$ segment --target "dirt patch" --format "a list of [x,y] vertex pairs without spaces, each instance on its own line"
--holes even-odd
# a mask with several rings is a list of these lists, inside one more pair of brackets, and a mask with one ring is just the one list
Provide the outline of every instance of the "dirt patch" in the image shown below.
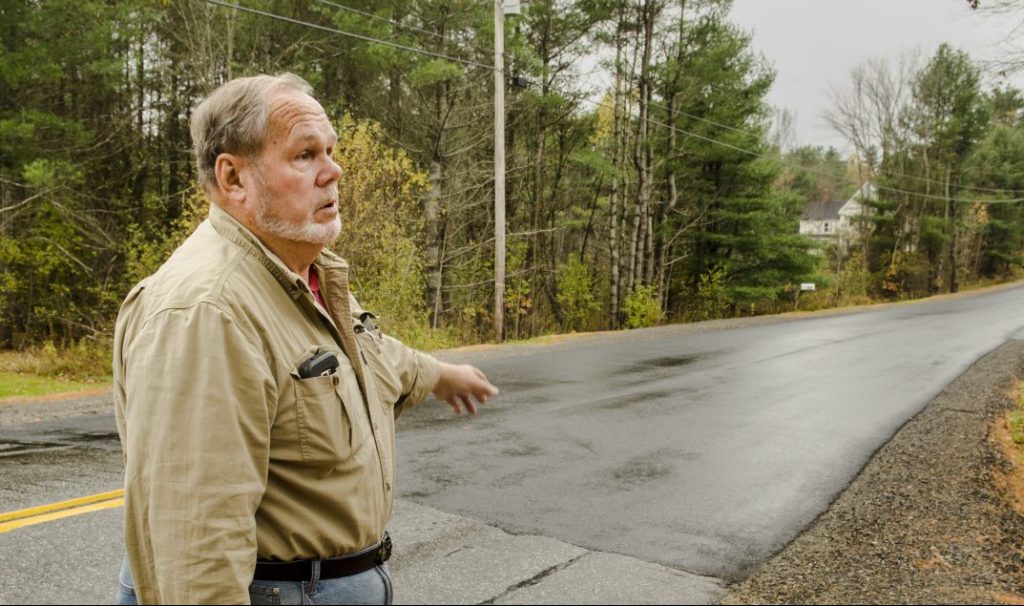
[[875,454],[858,477],[805,532],[755,571],[751,577],[733,587],[722,603],[736,604],[773,603],[1024,603],[1024,517],[1003,490],[1017,482],[992,427],[1015,402],[1008,396],[1014,376],[1023,376],[1024,341],[1011,341],[983,358],[943,391]]
[[1011,500],[1015,509],[1020,515],[1024,516],[1024,447],[1013,442],[1009,418],[1012,412],[999,416],[991,426],[990,439],[996,448],[1002,455],[1006,465],[996,467],[993,471],[994,480],[998,489]]

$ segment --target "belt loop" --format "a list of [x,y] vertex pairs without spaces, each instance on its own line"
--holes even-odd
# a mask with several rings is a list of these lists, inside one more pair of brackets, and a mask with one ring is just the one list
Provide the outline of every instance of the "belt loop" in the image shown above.
[[380,566],[386,562],[390,557],[392,553],[392,542],[389,533],[385,531],[376,551],[376,562],[377,566]]
[[315,595],[317,591],[318,582],[320,578],[321,570],[321,559],[313,559],[311,563],[312,572],[307,594],[311,596]]

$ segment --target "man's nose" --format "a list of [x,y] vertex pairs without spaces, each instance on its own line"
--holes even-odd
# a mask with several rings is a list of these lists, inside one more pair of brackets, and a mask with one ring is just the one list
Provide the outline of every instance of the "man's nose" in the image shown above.
[[320,173],[317,185],[321,187],[327,186],[334,182],[338,181],[343,171],[340,165],[335,162],[332,157],[328,156],[326,158],[326,165]]

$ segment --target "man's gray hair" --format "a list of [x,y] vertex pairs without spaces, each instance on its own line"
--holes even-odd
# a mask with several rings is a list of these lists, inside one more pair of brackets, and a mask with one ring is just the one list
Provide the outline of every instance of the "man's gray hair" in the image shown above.
[[279,90],[294,90],[313,96],[313,90],[309,83],[300,77],[290,73],[282,73],[274,76],[262,75],[234,79],[217,88],[200,103],[191,116],[190,127],[200,185],[209,191],[216,186],[215,163],[219,153],[229,153],[251,158],[261,151],[266,139],[271,96]]

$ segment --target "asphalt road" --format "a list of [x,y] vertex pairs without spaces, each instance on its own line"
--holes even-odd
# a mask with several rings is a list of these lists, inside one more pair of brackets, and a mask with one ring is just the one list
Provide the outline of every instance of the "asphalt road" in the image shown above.
[[[745,321],[671,327],[585,337],[554,345],[506,347],[448,354],[445,358],[474,360],[503,391],[476,419],[452,418],[448,407],[429,403],[407,413],[399,421],[399,496],[405,500],[479,520],[513,534],[540,535],[592,550],[616,553],[694,573],[729,580],[739,579],[797,535],[855,476],[873,452],[947,384],[980,357],[1024,328],[1024,287],[995,292],[835,315]],[[122,468],[111,415],[99,415],[0,428],[0,513],[118,488]],[[120,542],[120,510],[107,510],[0,534],[0,601],[23,602],[37,590],[51,601],[75,601],[74,587],[109,587]],[[47,589],[58,580],[64,593]]]
[[1024,287],[996,292],[837,315],[791,320],[727,330],[658,329],[624,338],[611,335],[480,360],[479,364],[504,391],[480,418],[451,421],[439,409],[419,408],[400,421],[398,486],[400,497],[482,520],[510,532],[541,534],[592,549],[629,555],[699,574],[736,581],[795,537],[851,481],[873,453],[932,398],[975,361],[1024,327]]

